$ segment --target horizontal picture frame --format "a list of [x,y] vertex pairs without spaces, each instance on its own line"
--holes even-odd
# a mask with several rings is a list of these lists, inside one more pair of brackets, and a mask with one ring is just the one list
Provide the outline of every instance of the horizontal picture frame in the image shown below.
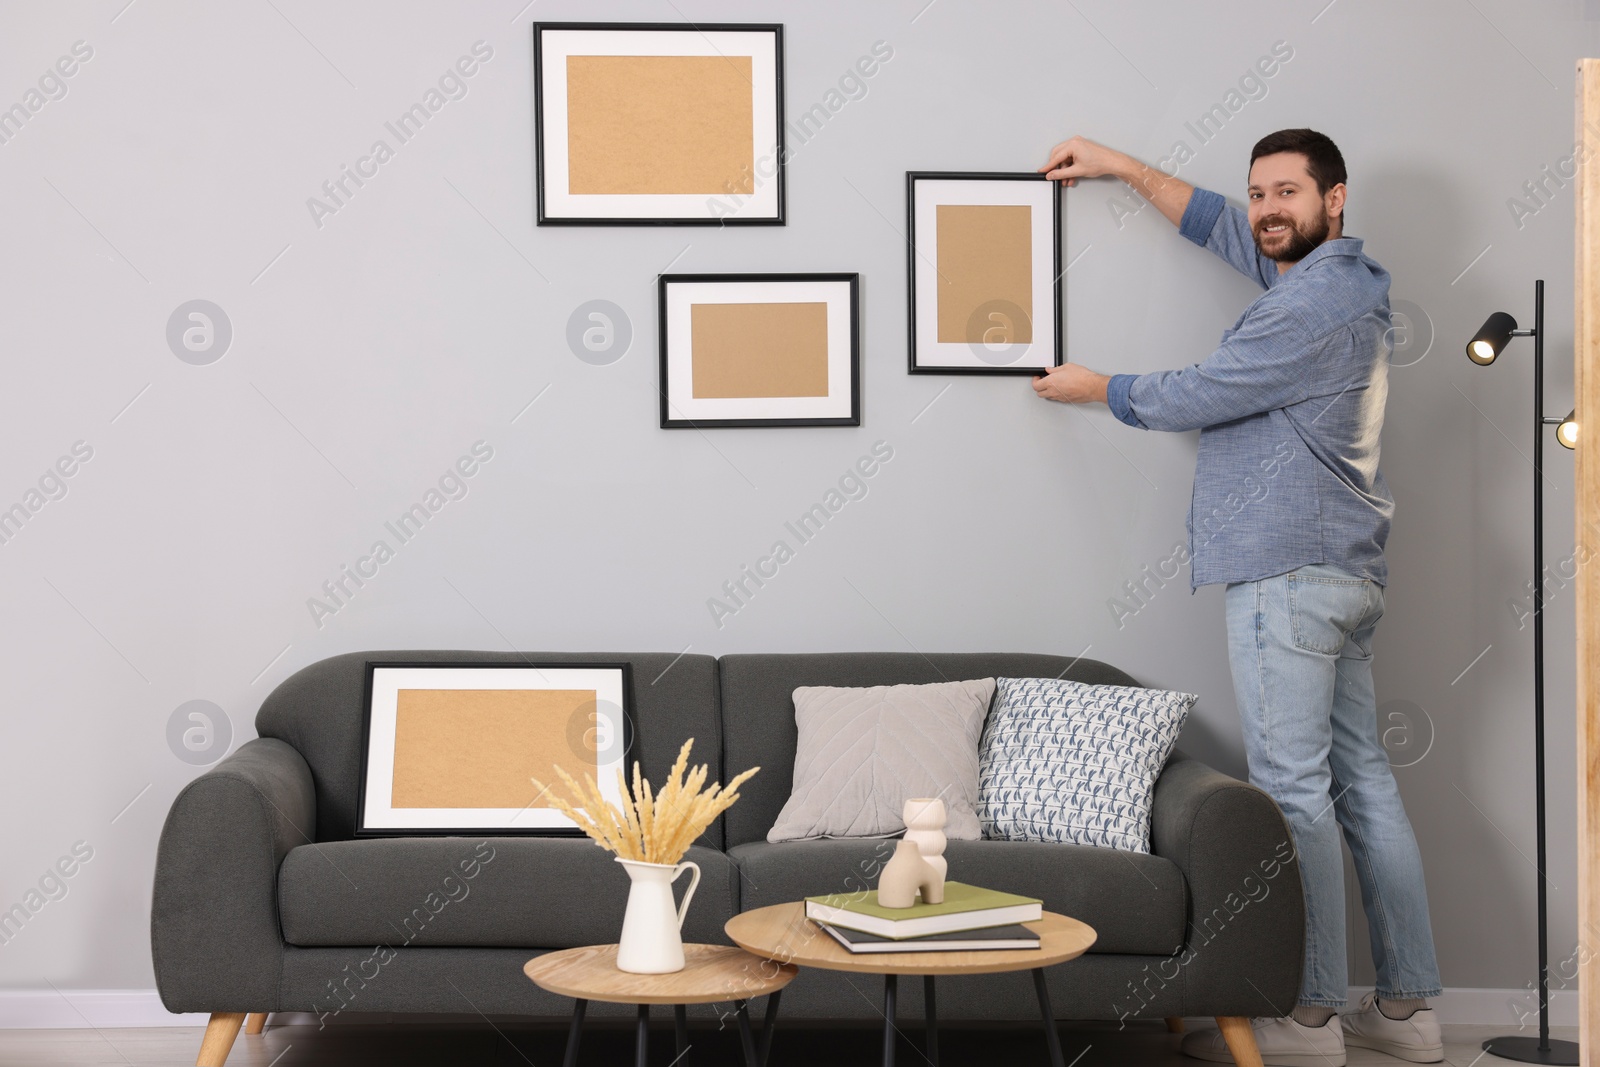
[[861,420],[860,380],[859,275],[855,273],[778,273],[770,274],[663,274],[658,281],[661,428],[860,426]]
[[1064,362],[1061,248],[1061,198],[1057,184],[1036,173],[907,172],[908,255],[907,282],[909,372],[915,374],[1042,374]]
[[539,22],[533,24],[537,225],[783,225],[785,212],[783,28],[782,24]]
[[558,766],[580,781],[592,774],[606,799],[621,803],[616,771],[623,766],[630,729],[632,692],[630,664],[537,662],[525,664],[367,662],[363,738],[355,836],[582,834],[574,822],[556,810],[532,784],[533,777],[559,790]]

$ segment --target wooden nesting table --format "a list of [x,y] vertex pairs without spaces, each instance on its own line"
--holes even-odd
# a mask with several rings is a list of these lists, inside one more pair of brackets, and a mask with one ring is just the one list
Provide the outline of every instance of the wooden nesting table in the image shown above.
[[[636,1065],[642,1067],[647,1063],[649,1005],[674,1005],[677,1051],[680,1058],[687,1048],[686,1005],[730,1001],[735,1005],[746,1067],[763,1067],[769,1050],[781,992],[798,972],[796,967],[732,947],[685,943],[685,970],[667,974],[633,974],[616,969],[617,944],[557,950],[527,961],[523,973],[543,989],[575,999],[563,1067],[575,1067],[585,1012],[589,1000],[637,1005]],[[768,996],[759,1050],[749,1020],[748,1001],[759,996]]]
[[744,950],[772,962],[865,974],[884,974],[884,1020],[883,1065],[893,1067],[895,1055],[897,978],[902,975],[923,977],[925,990],[927,1058],[934,1067],[939,1065],[935,981],[940,975],[970,975],[1031,970],[1053,1067],[1063,1067],[1064,1061],[1045,981],[1044,968],[1082,955],[1098,938],[1095,930],[1081,921],[1047,911],[1038,922],[1024,924],[1042,937],[1039,949],[852,954],[806,917],[803,901],[760,908],[734,916],[724,927],[729,937]]

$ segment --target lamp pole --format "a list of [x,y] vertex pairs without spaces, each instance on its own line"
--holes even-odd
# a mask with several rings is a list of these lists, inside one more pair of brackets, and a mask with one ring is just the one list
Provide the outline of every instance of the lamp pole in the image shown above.
[[1544,280],[1535,281],[1535,314],[1532,333],[1534,352],[1534,441],[1533,462],[1535,470],[1533,499],[1534,517],[1534,717],[1536,784],[1537,867],[1538,879],[1537,894],[1538,956],[1540,1026],[1538,1050],[1542,1053],[1550,1052],[1548,993],[1547,895],[1544,707],[1543,483],[1542,457],[1545,422],[1543,407]]
[[1534,722],[1536,826],[1539,1034],[1537,1041],[1519,1035],[1486,1039],[1482,1047],[1493,1054],[1525,1062],[1562,1065],[1577,1065],[1579,1048],[1576,1042],[1550,1040],[1548,971],[1546,806],[1545,793],[1544,678],[1544,641],[1543,436],[1546,425],[1559,425],[1566,420],[1545,417],[1543,392],[1544,318],[1544,280],[1535,281],[1534,327],[1530,330],[1510,330],[1510,336],[1529,336],[1533,338],[1534,354],[1533,528]]

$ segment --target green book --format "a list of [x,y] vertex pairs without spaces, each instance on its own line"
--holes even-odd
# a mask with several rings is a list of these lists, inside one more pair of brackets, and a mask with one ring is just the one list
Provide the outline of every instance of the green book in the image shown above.
[[806,898],[806,916],[815,921],[893,939],[908,938],[1036,921],[1042,917],[1042,900],[947,880],[943,901],[938,904],[923,903],[920,898],[908,909],[885,908],[878,904],[876,890],[853,893],[831,894]]

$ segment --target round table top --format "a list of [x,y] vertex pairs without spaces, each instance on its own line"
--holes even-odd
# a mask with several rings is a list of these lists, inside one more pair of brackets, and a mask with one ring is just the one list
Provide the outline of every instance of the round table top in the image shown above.
[[617,944],[610,944],[551,951],[526,962],[523,973],[542,989],[577,999],[636,1004],[688,1004],[750,999],[780,990],[795,978],[798,969],[733,947],[698,944],[684,944],[686,967],[681,971],[663,974],[634,974],[616,969]]
[[1096,930],[1081,921],[1046,910],[1039,921],[1022,924],[1042,936],[1039,949],[960,951],[930,951],[852,954],[806,916],[803,901],[763,907],[734,916],[724,927],[729,937],[744,950],[772,961],[855,973],[909,975],[953,975],[995,973],[1031,969],[1074,959],[1084,953],[1097,939]]

